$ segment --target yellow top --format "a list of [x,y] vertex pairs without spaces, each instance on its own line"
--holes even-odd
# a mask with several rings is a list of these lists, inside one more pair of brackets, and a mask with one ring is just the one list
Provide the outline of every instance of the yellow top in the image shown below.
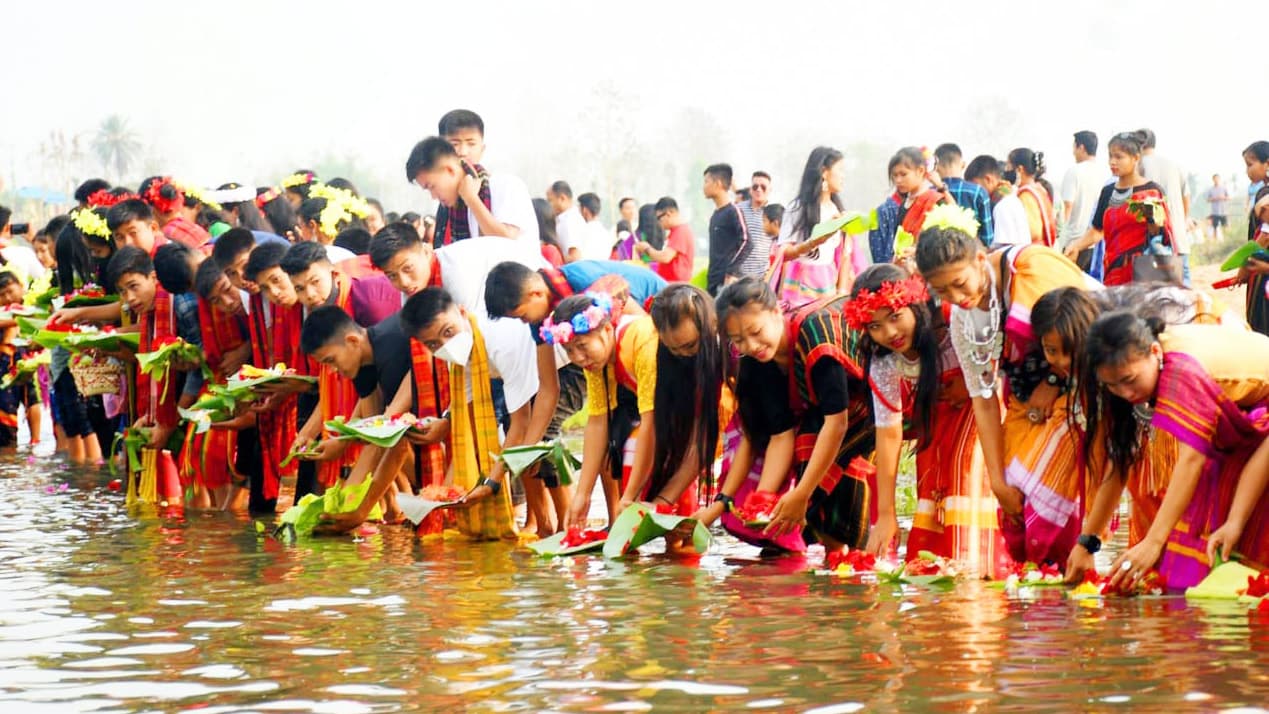
[[[635,381],[637,405],[639,413],[651,412],[654,407],[658,337],[651,317],[645,316],[623,319],[624,326],[618,326],[617,359],[621,370]],[[618,366],[614,366],[600,372],[586,371],[588,413],[592,416],[604,416],[617,406],[618,381],[616,377]],[[606,395],[604,380],[606,373],[608,382]]]
[[1253,407],[1269,399],[1269,337],[1259,333],[1221,325],[1186,324],[1167,327],[1159,339],[1165,352],[1180,352],[1190,355],[1198,361],[1229,398],[1243,407]]

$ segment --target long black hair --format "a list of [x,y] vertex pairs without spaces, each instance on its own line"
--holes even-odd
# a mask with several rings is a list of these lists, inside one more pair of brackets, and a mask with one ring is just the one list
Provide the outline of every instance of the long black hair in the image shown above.
[[[1107,456],[1120,479],[1126,479],[1129,469],[1140,459],[1146,426],[1138,421],[1132,404],[1105,389],[1096,378],[1084,379],[1083,387],[1085,403],[1090,406],[1087,415],[1087,434],[1096,435],[1101,422],[1105,422]],[[1122,364],[1131,358],[1147,354],[1160,333],[1165,329],[1165,322],[1154,315],[1144,318],[1129,310],[1119,310],[1102,315],[1093,322],[1089,330],[1085,346],[1087,369],[1092,373],[1102,366]]]
[[665,240],[665,232],[657,218],[655,204],[643,204],[638,211],[638,239],[648,243],[658,250],[664,247]]
[[539,238],[541,243],[553,246],[560,251],[563,257],[564,251],[559,242],[551,208],[548,202],[541,198],[533,198],[532,201],[536,216],[539,230]]
[[[916,321],[913,337],[913,348],[918,351],[920,367],[913,408],[912,432],[918,442],[918,449],[927,447],[933,435],[933,417],[940,381],[939,357],[941,340],[946,334],[946,326],[943,322],[941,312],[931,300],[909,304]],[[852,300],[865,290],[876,293],[885,283],[897,284],[911,277],[906,269],[894,264],[876,264],[863,271],[856,279],[851,292]],[[864,356],[863,373],[870,374],[872,361],[891,352],[890,348],[875,343],[865,328],[861,333],[861,350]]]
[[[814,226],[821,221],[820,207],[821,186],[824,180],[822,173],[843,159],[842,153],[830,147],[820,146],[812,150],[804,168],[797,195],[797,201],[801,210],[798,218],[791,231],[796,241],[806,240]],[[838,194],[831,194],[831,200],[839,211],[845,210],[843,201]]]
[[271,228],[274,234],[284,237],[293,242],[299,239],[300,234],[298,217],[295,209],[287,199],[284,192],[280,192],[270,200],[260,206],[261,212]]
[[[724,327],[729,316],[751,305],[756,305],[765,310],[780,311],[778,298],[766,282],[754,277],[745,277],[724,287],[716,297],[715,304],[718,326]],[[744,432],[757,447],[765,448],[771,435],[761,433],[754,428],[758,421],[756,410],[760,410],[763,406],[751,404],[742,382],[738,378],[736,385],[737,412]],[[748,358],[742,357],[742,364]]]
[[666,485],[686,458],[694,440],[697,469],[710,476],[719,434],[718,407],[724,375],[724,352],[712,299],[706,292],[688,284],[676,284],[668,287],[654,298],[649,314],[659,334],[669,331],[690,320],[699,332],[698,351],[693,357],[680,357],[673,354],[662,344],[658,343],[657,372],[654,402],[656,446],[648,490],[649,497],[657,495]]
[[[83,284],[103,282],[105,261],[99,266],[88,248],[84,235],[71,220],[62,229],[56,238],[55,253],[57,260],[57,283],[61,295],[68,295]],[[115,293],[115,286],[101,285],[107,293]],[[92,210],[104,218],[103,212],[99,209],[79,209]],[[110,244],[113,253],[113,240]]]
[[[1032,329],[1038,341],[1051,332],[1056,333],[1062,348],[1070,358],[1071,362],[1068,375],[1068,384],[1071,391],[1071,399],[1079,404],[1080,409],[1068,409],[1067,421],[1071,434],[1079,434],[1082,430],[1079,421],[1081,413],[1087,413],[1092,405],[1086,399],[1081,385],[1097,381],[1087,363],[1085,341],[1092,324],[1106,308],[1089,292],[1077,287],[1062,287],[1047,292],[1034,304],[1031,314]],[[1087,447],[1092,437],[1091,432],[1086,432],[1081,445],[1087,463],[1091,452]]]

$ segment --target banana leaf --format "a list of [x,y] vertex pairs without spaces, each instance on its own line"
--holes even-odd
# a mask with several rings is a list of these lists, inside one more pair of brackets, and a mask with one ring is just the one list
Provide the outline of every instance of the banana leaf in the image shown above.
[[406,519],[417,525],[421,524],[426,517],[434,511],[451,508],[460,505],[461,501],[439,501],[429,500],[408,494],[398,493],[396,497],[397,505],[401,510]]
[[900,227],[896,232],[894,243],[894,254],[897,256],[901,255],[906,251],[915,247],[917,238]]
[[559,438],[538,444],[506,448],[499,454],[493,454],[494,458],[502,460],[508,471],[515,477],[519,477],[531,467],[547,459],[554,465],[561,484],[567,486],[573,483],[575,474],[581,468],[580,460],[569,450]]
[[1258,576],[1258,571],[1235,561],[1226,561],[1215,566],[1199,584],[1186,589],[1185,594],[1186,599],[1212,599],[1235,600],[1240,599],[1240,592],[1248,588],[1248,578]]
[[[368,478],[354,486],[348,486],[341,480],[329,487],[321,497],[308,493],[296,504],[283,513],[273,534],[279,539],[311,535],[314,529],[320,522],[320,518],[323,513],[343,513],[355,510],[360,506],[373,480]],[[376,503],[368,516],[368,520],[383,519],[382,508]]]
[[72,333],[68,331],[52,330],[40,327],[33,335],[30,339],[35,343],[50,349],[63,346],[66,339]]
[[1264,252],[1265,248],[1255,241],[1248,241],[1232,253],[1220,266],[1221,271],[1228,271],[1240,269],[1245,266],[1249,259],[1258,252]]
[[188,408],[178,408],[178,413],[182,418],[195,424],[195,433],[201,434],[210,429],[212,423],[229,420],[239,403],[252,401],[251,395],[229,389],[221,385],[213,385]]
[[[902,564],[894,570],[886,571],[880,569],[875,572],[879,583],[896,584],[905,584],[934,589],[946,589],[952,587],[955,582],[955,576],[947,573],[940,573],[925,575],[911,575],[906,573],[906,564]],[[932,562],[937,562],[941,559],[929,551],[919,551],[920,559]]]
[[[141,455],[141,449],[149,443],[151,430],[134,426],[130,426],[122,432],[117,433],[111,446],[110,453],[112,457],[121,446],[126,457],[129,478],[142,470]],[[111,457],[109,470],[112,476],[117,476],[117,466],[115,460]]]
[[602,550],[605,546],[606,539],[595,540],[572,546],[564,546],[563,541],[568,536],[568,532],[559,532],[548,537],[529,543],[528,547],[540,556],[547,557],[567,556]]
[[686,523],[692,527],[692,544],[697,553],[704,553],[708,548],[712,539],[707,528],[698,522],[688,517],[657,513],[646,504],[636,502],[617,516],[610,529],[610,535],[604,544],[603,555],[607,558],[619,558],[655,539],[674,531]]
[[841,231],[849,235],[855,235],[868,232],[877,228],[877,219],[875,211],[862,212],[858,211],[847,211],[839,216],[822,221],[813,227],[808,237],[808,242]]
[[68,332],[62,341],[62,346],[73,351],[83,351],[94,349],[109,352],[115,352],[126,346],[134,351],[139,348],[140,334],[137,332],[103,331],[95,332]]
[[204,359],[203,352],[199,346],[186,343],[182,338],[176,338],[154,351],[136,354],[136,358],[141,372],[145,374],[150,374],[163,381],[164,389],[161,399],[167,399],[167,391],[171,385],[171,369],[173,361],[197,362],[205,379],[211,381],[214,376]]
[[110,304],[119,302],[120,296],[116,295],[92,296],[88,295],[74,295],[69,297],[63,302],[62,307],[84,307]]
[[296,458],[304,459],[315,455],[316,451],[317,442],[315,441],[298,448],[293,448],[279,464],[280,468],[285,468]]
[[42,320],[46,320],[49,314],[46,310],[33,306],[22,306],[12,305],[6,309],[0,310],[0,321],[16,321],[20,318]]
[[5,375],[0,381],[0,389],[6,389],[16,384],[29,380],[38,370],[42,366],[51,365],[51,351],[43,350],[36,355],[18,360],[15,365],[13,371]]
[[393,448],[413,425],[412,422],[386,418],[382,416],[376,416],[349,422],[339,419],[330,420],[325,423],[325,428],[341,439],[357,440],[383,448]]
[[33,305],[50,312],[53,308],[53,303],[56,298],[60,297],[60,289],[54,286],[48,288],[42,292],[30,298],[30,301]]
[[227,384],[231,389],[240,390],[253,390],[262,385],[282,381],[299,381],[308,384],[316,384],[317,378],[289,372],[285,364],[280,363],[272,368],[264,369],[248,365],[227,380]]
[[20,335],[26,338],[30,338],[42,331],[47,323],[47,317],[39,317],[17,316],[15,320],[18,325]]

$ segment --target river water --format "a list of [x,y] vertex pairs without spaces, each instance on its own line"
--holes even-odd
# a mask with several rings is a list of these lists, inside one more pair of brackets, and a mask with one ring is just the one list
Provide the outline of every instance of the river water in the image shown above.
[[104,474],[68,471],[53,461],[21,456],[0,466],[0,697],[12,712],[186,711],[214,712],[583,711],[785,712],[1056,710],[1060,711],[1198,711],[1263,705],[1269,694],[1269,623],[1234,605],[1192,606],[1180,598],[1118,600],[1099,606],[1067,600],[1055,589],[1018,599],[969,581],[946,593],[862,585],[811,574],[802,559],[759,560],[756,550],[724,536],[697,562],[650,554],[614,563],[591,557],[547,561],[506,545],[416,541],[404,528],[385,528],[367,537],[308,540],[290,546],[258,535],[251,520],[224,514],[191,514],[185,519],[160,519],[151,511],[128,511]]

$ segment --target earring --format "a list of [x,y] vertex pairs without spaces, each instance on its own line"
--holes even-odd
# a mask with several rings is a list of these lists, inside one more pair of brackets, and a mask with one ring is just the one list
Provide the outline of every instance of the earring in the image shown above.
[[827,191],[827,183],[826,179],[822,179],[821,182],[821,192],[823,192]]

